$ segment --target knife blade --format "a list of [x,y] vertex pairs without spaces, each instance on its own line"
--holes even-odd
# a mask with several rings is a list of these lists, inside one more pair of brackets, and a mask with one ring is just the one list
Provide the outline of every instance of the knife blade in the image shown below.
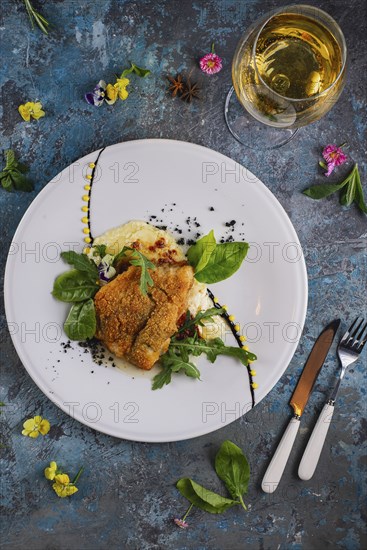
[[288,425],[269,465],[262,481],[262,488],[264,492],[271,493],[275,491],[280,481],[300,426],[300,420],[305,408],[319,373],[326,358],[340,323],[340,318],[330,323],[320,334],[315,343],[307,360],[295,389],[289,403],[295,413]]

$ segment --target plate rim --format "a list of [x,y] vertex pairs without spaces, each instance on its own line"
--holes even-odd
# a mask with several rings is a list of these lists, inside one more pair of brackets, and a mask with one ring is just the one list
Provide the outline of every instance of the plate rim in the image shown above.
[[[233,162],[251,173],[256,179],[256,185],[260,186],[263,193],[276,207],[296,243],[300,248],[302,252],[301,262],[298,262],[303,292],[301,297],[303,302],[298,302],[302,319],[299,339],[291,346],[281,371],[276,382],[266,393],[257,392],[254,408],[271,392],[284,374],[296,352],[303,332],[306,319],[308,302],[308,282],[307,269],[303,251],[298,235],[288,214],[280,202],[270,189],[254,174],[243,165],[230,157],[214,149],[193,142],[163,138],[146,138],[140,139],[123,141],[97,149],[75,160],[53,177],[39,192],[29,205],[20,220],[11,241],[6,261],[4,279],[4,298],[5,312],[7,323],[9,312],[11,308],[8,288],[11,278],[11,267],[13,259],[10,254],[11,245],[21,232],[31,210],[37,206],[38,202],[41,202],[46,194],[51,192],[53,184],[57,184],[62,172],[75,162],[86,162],[87,157],[96,156],[103,149],[116,149],[124,145],[133,143],[144,144],[157,143],[162,144],[166,143],[188,148],[200,149],[220,156],[224,160]],[[82,414],[73,414],[49,392],[49,388],[45,387],[43,380],[37,380],[32,369],[28,369],[26,355],[15,334],[10,334],[15,350],[23,366],[33,381],[46,397],[67,415],[84,425],[98,432],[123,440],[150,443],[163,443],[187,440],[214,432],[243,417],[248,411],[208,431],[203,427],[191,432],[184,439],[180,436],[167,438],[141,436],[137,434],[133,436],[119,434],[112,428],[108,429],[96,427],[93,423],[86,421]]]

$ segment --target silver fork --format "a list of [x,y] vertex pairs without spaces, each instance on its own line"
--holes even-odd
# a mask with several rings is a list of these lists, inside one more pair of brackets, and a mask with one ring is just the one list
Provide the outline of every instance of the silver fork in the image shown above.
[[309,440],[300,463],[298,471],[299,477],[303,480],[309,480],[313,476],[324,444],[334,411],[335,403],[338,391],[342,380],[349,365],[357,361],[367,339],[367,322],[365,322],[358,317],[344,335],[338,345],[337,352],[342,368],[337,382],[331,394],[320,415]]

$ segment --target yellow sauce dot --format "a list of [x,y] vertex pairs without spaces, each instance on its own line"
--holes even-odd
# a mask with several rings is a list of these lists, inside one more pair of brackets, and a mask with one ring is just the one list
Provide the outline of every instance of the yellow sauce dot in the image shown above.
[[91,180],[92,179],[92,175],[88,174],[86,175],[86,179]]
[[88,202],[90,200],[88,195],[84,195],[82,198],[82,199],[84,202]]
[[250,373],[251,376],[256,376],[257,373],[256,370],[251,370]]
[[83,206],[81,210],[84,212],[88,212],[89,208],[87,206]]
[[218,303],[218,298],[216,297],[214,297],[213,300],[214,303]]
[[83,233],[87,234],[91,233],[90,232],[89,228],[84,228],[83,231]]
[[249,347],[247,345],[243,345],[242,348],[243,350],[248,351],[249,351]]
[[83,217],[81,220],[83,224],[84,223],[87,224],[88,222],[88,218],[87,217]]
[[240,325],[238,324],[237,323],[234,327],[235,330],[238,331],[240,330]]
[[245,342],[246,341],[246,337],[242,335],[239,337],[239,338],[241,342]]
[[84,188],[87,192],[88,191],[91,189],[90,185],[85,185]]
[[94,167],[95,169],[95,163],[89,163],[89,167],[93,169]]
[[254,362],[254,360],[248,359],[248,363],[250,364]]
[[258,384],[254,382],[254,383],[251,384],[252,388],[254,389],[258,388]]
[[227,311],[228,307],[225,305],[220,306],[223,307],[221,308],[225,310],[223,311]]
[[83,251],[84,254],[89,254],[91,250],[91,248],[89,247],[85,247]]
[[229,318],[229,320],[233,322],[235,320],[235,316],[234,315],[230,315]]
[[92,239],[89,237],[85,237],[84,240],[86,243],[91,243]]

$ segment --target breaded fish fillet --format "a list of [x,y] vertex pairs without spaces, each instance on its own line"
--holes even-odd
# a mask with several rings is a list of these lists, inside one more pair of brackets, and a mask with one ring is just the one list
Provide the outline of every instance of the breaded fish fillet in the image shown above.
[[97,328],[96,337],[102,341],[112,353],[119,357],[123,357],[135,365],[148,371],[157,362],[160,356],[167,351],[171,337],[177,330],[177,321],[187,309],[188,293],[193,283],[193,270],[191,266],[161,265],[150,271],[155,286],[149,288],[148,295],[144,296],[139,287],[141,271],[140,267],[132,266],[98,291],[94,298],[97,321]]

